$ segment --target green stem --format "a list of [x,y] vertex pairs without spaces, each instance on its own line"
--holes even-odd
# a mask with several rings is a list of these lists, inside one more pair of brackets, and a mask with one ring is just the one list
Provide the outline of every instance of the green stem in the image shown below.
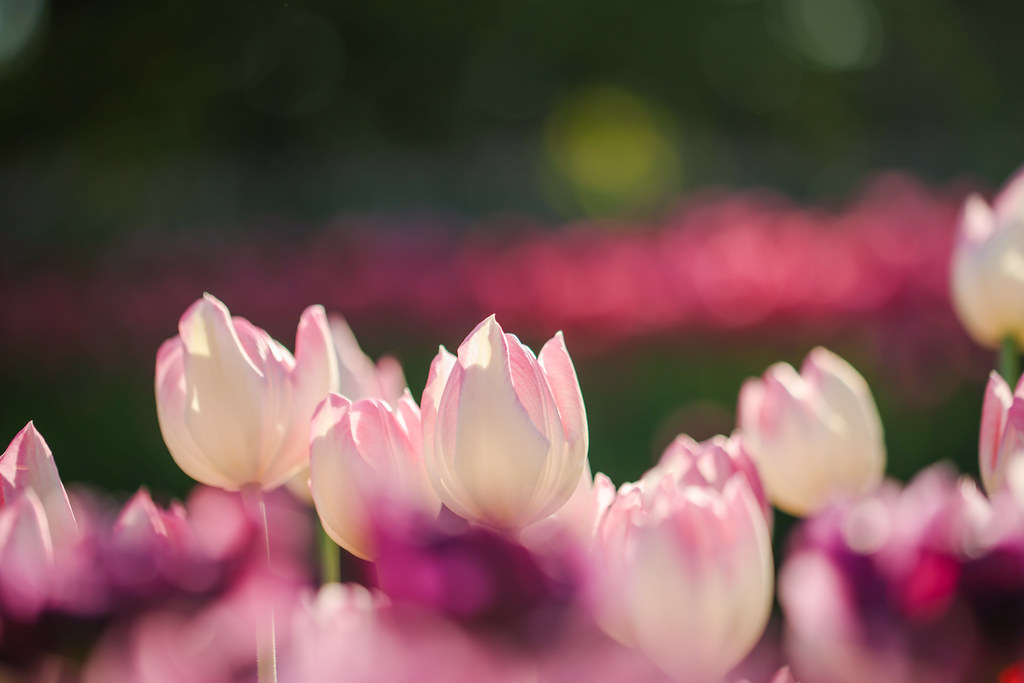
[[1015,387],[1020,377],[1020,371],[1019,366],[1020,354],[1016,339],[1011,335],[1005,338],[1000,347],[998,362],[999,372],[1011,387]]
[[328,535],[322,525],[318,523],[318,530],[321,570],[321,580],[323,584],[331,583],[340,581],[341,574],[340,555],[340,549]]

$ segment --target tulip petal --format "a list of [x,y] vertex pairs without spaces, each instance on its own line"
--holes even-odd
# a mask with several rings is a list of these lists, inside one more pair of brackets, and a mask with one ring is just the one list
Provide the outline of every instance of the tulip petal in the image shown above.
[[217,487],[231,490],[237,487],[232,481],[195,443],[189,433],[185,420],[187,401],[184,371],[184,347],[179,337],[175,337],[164,342],[158,350],[156,363],[155,386],[158,422],[167,448],[175,462],[186,474],[196,480]]
[[335,391],[353,401],[362,398],[379,397],[379,381],[373,361],[362,350],[354,334],[344,318],[334,314],[330,318],[330,330],[338,360],[339,384]]
[[351,428],[346,419],[352,405],[347,398],[331,393],[317,408],[311,423],[310,470],[311,491],[321,523],[330,537],[343,548],[364,559],[369,559],[372,553],[368,532],[370,521],[366,514],[369,504],[365,484],[373,479],[373,470],[362,458],[354,441]]
[[2,492],[0,503],[7,502],[29,490],[34,491],[42,504],[50,533],[57,544],[69,542],[77,536],[78,527],[64,487],[60,479],[52,453],[31,420],[14,438],[0,458],[0,477],[2,481]]
[[43,504],[33,489],[25,489],[15,501],[0,511],[0,603],[17,618],[29,620],[35,617],[43,608],[49,597],[54,563],[54,548]]
[[440,421],[436,445],[450,470],[451,477],[465,486],[474,506],[480,509],[486,522],[497,527],[517,526],[531,521],[531,504],[548,458],[551,442],[537,427],[513,385],[507,340],[492,315],[481,323],[459,347],[458,363],[452,372],[438,408]]
[[[265,463],[262,456],[267,446],[262,438],[265,432],[279,428],[264,412],[264,401],[277,402],[279,397],[266,396],[273,389],[268,379],[247,352],[226,306],[207,293],[185,313],[179,325],[180,338],[184,347],[184,372],[186,383],[185,423],[198,448],[205,453],[215,453],[223,471],[232,481],[236,489],[250,483],[260,483]],[[269,351],[267,341],[257,338],[254,333],[245,335],[251,352]]]
[[554,398],[565,434],[571,450],[582,458],[586,458],[588,450],[588,426],[586,412],[582,394],[575,369],[565,344],[563,335],[560,330],[541,349],[538,360]]
[[979,436],[979,455],[980,473],[985,490],[992,496],[1001,487],[1005,463],[1000,460],[1000,448],[1006,427],[1007,414],[1014,400],[1008,385],[998,373],[994,371],[990,373],[983,402]]

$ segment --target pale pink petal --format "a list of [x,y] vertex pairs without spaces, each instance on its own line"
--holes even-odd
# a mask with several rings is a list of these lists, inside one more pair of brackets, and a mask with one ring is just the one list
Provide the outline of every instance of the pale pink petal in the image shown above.
[[[497,527],[518,526],[549,514],[552,510],[534,508],[534,496],[548,460],[551,443],[531,417],[513,384],[510,366],[508,341],[492,315],[481,323],[459,347],[459,364],[453,372],[438,409],[439,416],[447,424],[449,415],[457,415],[454,433],[442,434],[451,440],[443,452],[449,457],[450,476],[468,487],[474,504],[484,512],[487,523]],[[570,495],[574,480],[559,505]],[[454,384],[459,391],[451,391]]]
[[21,619],[33,619],[45,606],[50,594],[54,563],[54,549],[46,518],[46,512],[40,499],[32,489],[26,489],[17,499],[0,510],[0,600],[6,611]]
[[[246,353],[226,306],[207,293],[183,315],[179,328],[184,351],[183,355],[186,390],[185,424],[196,445],[203,453],[216,454],[220,468],[235,488],[261,481],[261,461],[265,446],[262,437],[269,424],[264,411],[265,395],[272,390],[262,369]],[[247,336],[247,341],[255,344],[260,340]]]
[[46,442],[30,421],[15,437],[0,458],[0,477],[3,481],[1,503],[5,501],[9,504],[13,498],[29,490],[34,491],[43,506],[49,529],[55,543],[59,545],[71,542],[77,535],[78,527],[64,487],[60,479],[53,456]]
[[339,379],[338,393],[352,400],[371,397],[378,397],[379,385],[376,368],[371,360],[361,349],[354,334],[344,318],[338,315],[330,315],[330,329],[338,359]]
[[999,224],[1014,222],[1024,223],[1024,167],[1021,167],[1004,186],[993,202],[993,211]]
[[398,360],[391,356],[383,356],[378,359],[376,368],[377,377],[380,385],[379,397],[392,404],[399,400],[404,392],[407,391],[407,384],[402,367]]
[[990,373],[983,402],[979,438],[979,456],[981,479],[986,490],[991,496],[1000,488],[1002,481],[1003,463],[999,462],[1000,447],[1005,429],[1007,413],[1013,402],[1013,397],[1007,384],[996,371]]
[[558,332],[542,347],[538,359],[548,385],[554,397],[565,433],[571,449],[582,458],[586,457],[588,449],[588,428],[586,412],[580,387],[574,367],[565,344],[563,334]]
[[293,374],[293,381],[296,388],[296,414],[305,416],[307,422],[317,404],[325,398],[328,392],[338,392],[340,384],[338,360],[326,314],[322,306],[309,306],[301,315],[296,335],[295,368]]
[[174,461],[187,475],[200,482],[220,488],[231,489],[235,486],[232,479],[221,471],[217,462],[209,458],[193,441],[185,421],[187,400],[183,358],[184,347],[179,337],[175,337],[164,342],[158,350],[156,366],[155,387],[158,420],[162,436]]

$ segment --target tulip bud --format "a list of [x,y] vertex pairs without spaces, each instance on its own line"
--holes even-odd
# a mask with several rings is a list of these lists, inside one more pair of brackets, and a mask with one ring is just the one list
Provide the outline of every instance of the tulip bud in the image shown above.
[[[362,351],[351,329],[342,316],[330,315],[329,320],[329,382],[322,399],[328,391],[339,394],[352,401],[365,398],[379,398],[394,406],[406,390],[406,382],[401,366],[397,360],[390,356],[381,357],[376,364]],[[311,505],[313,501],[310,491],[308,464],[286,482],[288,490],[299,499]]]
[[757,502],[764,512],[766,521],[771,525],[772,517],[771,509],[764,492],[756,467],[744,448],[739,433],[728,438],[718,435],[699,443],[687,435],[681,433],[665,450],[659,460],[657,469],[672,476],[676,481],[701,485],[711,482],[720,489],[729,478],[738,473],[745,478]]
[[60,593],[58,563],[70,558],[79,535],[77,523],[48,446],[31,421],[12,441],[0,458],[0,607],[23,620],[31,620],[54,598]]
[[163,437],[175,462],[192,478],[209,485],[234,491],[253,484],[269,490],[283,483],[308,461],[308,422],[315,406],[328,392],[333,362],[327,320],[321,306],[309,307],[302,315],[296,342],[296,358],[263,330],[240,318],[232,318],[226,306],[208,293],[185,312],[179,324],[179,336],[165,342],[158,351],[155,382],[158,416]]
[[779,363],[770,367],[761,379],[749,379],[742,387],[739,398],[739,424],[746,448],[754,460],[769,498],[780,509],[795,515],[807,515],[838,499],[866,494],[878,485],[884,473],[886,455],[880,418],[866,381],[854,368],[838,356],[819,346],[809,354],[799,374],[787,363]]
[[588,436],[585,410],[576,375],[560,332],[547,342],[537,357],[513,335],[504,333],[493,315],[480,323],[459,347],[457,358],[442,348],[433,361],[423,397],[424,457],[430,478],[442,501],[459,516],[498,528],[519,528],[552,514],[567,501],[578,484],[586,461]]
[[673,472],[654,467],[636,484],[624,484],[600,523],[595,542],[595,561],[599,578],[595,596],[599,621],[609,635],[627,645],[637,647],[662,669],[678,680],[699,682],[719,680],[751,650],[763,632],[769,616],[773,591],[773,569],[770,537],[764,514],[745,476],[737,472],[723,481],[713,476],[701,483],[698,469],[678,479]]
[[981,345],[997,348],[1002,340],[1011,337],[1019,344],[1024,343],[1024,172],[1019,172],[1002,190],[991,206],[978,195],[971,195],[965,203],[960,219],[957,239],[953,253],[951,282],[954,307],[967,332]]
[[1019,460],[1024,453],[1024,382],[1019,382],[1015,392],[1011,393],[1009,386],[997,372],[990,373],[983,404],[979,440],[979,455],[981,479],[987,493],[993,495],[1005,486],[1011,461]]
[[422,436],[419,410],[407,390],[394,409],[379,399],[364,399],[354,402],[333,393],[318,407],[311,424],[311,491],[323,527],[334,541],[357,556],[368,559],[375,555],[371,539],[375,508],[397,506],[403,511],[418,512],[436,516],[440,509],[440,501],[429,482],[422,458]]

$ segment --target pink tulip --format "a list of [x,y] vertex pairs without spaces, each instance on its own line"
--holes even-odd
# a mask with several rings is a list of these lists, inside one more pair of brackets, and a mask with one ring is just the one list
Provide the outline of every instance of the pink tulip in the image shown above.
[[625,644],[638,648],[663,670],[679,680],[698,682],[718,680],[750,651],[763,632],[769,616],[773,592],[773,570],[770,537],[764,514],[744,474],[736,473],[724,480],[713,476],[701,481],[695,469],[680,477],[678,472],[659,466],[649,471],[637,484],[624,484],[599,525],[594,552],[599,578],[594,598],[599,619],[608,634]]
[[281,651],[279,680],[283,683],[316,683],[343,680],[353,683],[373,683],[379,681],[421,681],[425,683],[477,683],[481,681],[508,683],[531,680],[529,669],[490,652],[481,641],[447,621],[425,612],[395,609],[381,596],[357,585],[328,584],[313,598],[307,598],[296,612],[291,629],[293,647]]
[[819,346],[808,355],[799,374],[787,363],[772,365],[762,378],[748,380],[741,389],[738,409],[739,425],[744,445],[754,460],[768,496],[777,507],[793,515],[807,515],[836,500],[867,494],[879,484],[884,473],[885,453],[881,421],[869,388],[862,376],[847,361]]
[[[398,361],[390,356],[381,357],[376,364],[362,351],[351,329],[341,316],[331,315],[329,319],[330,339],[333,352],[331,356],[329,390],[353,401],[365,398],[379,398],[394,406],[407,389],[404,374]],[[313,503],[310,487],[309,468],[307,464],[287,482],[288,490],[308,504]]]
[[678,482],[703,486],[710,484],[720,491],[726,481],[737,473],[745,478],[755,498],[765,515],[766,521],[771,525],[772,517],[771,508],[763,489],[756,467],[744,448],[741,437],[737,433],[728,438],[718,435],[699,443],[687,435],[681,434],[668,446],[659,459],[657,469],[670,474]]
[[560,333],[546,343],[537,357],[513,335],[504,333],[493,315],[479,324],[460,346],[456,357],[442,347],[432,363],[423,398],[424,459],[432,482],[442,501],[459,516],[498,528],[519,528],[549,516],[568,500],[579,483],[586,460],[588,441],[586,415],[575,371]]
[[990,374],[983,403],[979,441],[979,455],[981,479],[986,491],[992,496],[1007,484],[1007,474],[1012,462],[1020,460],[1024,453],[1024,381],[1019,382],[1015,391],[1011,393],[1009,386],[999,374],[994,371]]
[[79,536],[77,523],[48,446],[31,421],[12,441],[0,458],[0,583],[0,601],[6,611],[26,620],[32,619],[49,603],[61,596],[61,562],[74,556]]
[[954,307],[967,332],[980,344],[994,348],[1010,336],[1019,344],[1024,343],[1024,171],[1021,171],[1004,187],[991,206],[975,193],[966,200],[960,217],[958,238],[953,252],[951,282]]
[[159,423],[165,442],[177,464],[195,480],[231,491],[254,485],[268,490],[277,487],[308,462],[308,423],[316,403],[326,395],[335,363],[324,309],[316,305],[303,311],[296,339],[296,358],[264,331],[244,319],[231,317],[227,307],[208,293],[185,312],[179,323],[179,335],[161,345],[157,356],[155,385]]
[[362,558],[374,556],[371,529],[376,511],[398,506],[401,511],[418,512],[437,517],[441,504],[428,479],[422,456],[422,434],[420,426],[420,411],[407,391],[396,403],[395,409],[379,399],[362,399],[354,402],[333,393],[318,407],[311,424],[311,490],[324,530],[341,546]]

